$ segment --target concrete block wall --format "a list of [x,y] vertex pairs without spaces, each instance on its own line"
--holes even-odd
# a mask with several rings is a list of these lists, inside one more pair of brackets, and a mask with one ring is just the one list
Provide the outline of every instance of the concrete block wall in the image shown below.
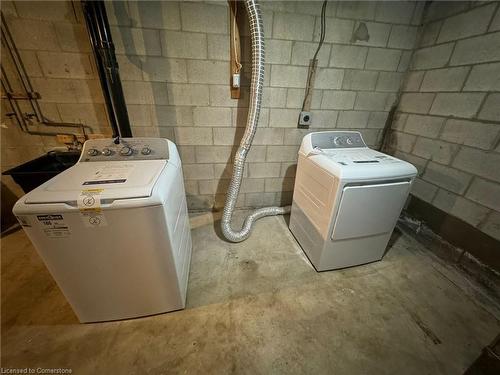
[[[116,45],[122,80],[134,136],[165,136],[176,142],[180,149],[190,210],[209,210],[223,206],[232,166],[232,158],[243,132],[247,115],[250,60],[248,28],[242,24],[243,91],[241,100],[231,100],[229,90],[229,20],[227,2],[107,2],[113,38]],[[319,66],[312,98],[313,125],[309,131],[341,128],[360,130],[368,144],[378,147],[389,110],[394,103],[415,42],[423,7],[423,2],[332,2],[327,5],[326,34],[325,43],[319,55]],[[298,147],[306,131],[296,129],[303,98],[309,62],[319,41],[321,1],[263,2],[262,6],[266,46],[266,67],[264,97],[259,125],[249,157],[238,203],[238,207],[256,207],[291,203]],[[351,42],[352,35],[361,22],[366,24],[370,37],[368,41]],[[247,17],[241,7],[240,19]]]
[[500,239],[500,24],[499,2],[432,2],[426,11],[419,45],[410,64],[396,117],[393,123],[388,150],[398,157],[410,161],[419,168],[419,176],[411,194],[474,226],[496,239]]
[[[63,1],[1,1],[1,8],[35,90],[40,93],[42,109],[46,117],[53,121],[80,122],[90,126],[97,132],[110,133],[104,102],[79,2]],[[1,156],[1,167],[3,171],[34,158],[59,145],[53,137],[42,137],[21,132],[15,122],[4,115],[12,110],[7,102],[2,99]],[[16,91],[22,92],[20,84],[12,79],[16,76],[13,66],[8,57],[8,53],[2,44],[2,63]],[[18,194],[22,194],[10,178],[2,176],[2,181]],[[31,112],[30,107],[21,102],[22,111]]]

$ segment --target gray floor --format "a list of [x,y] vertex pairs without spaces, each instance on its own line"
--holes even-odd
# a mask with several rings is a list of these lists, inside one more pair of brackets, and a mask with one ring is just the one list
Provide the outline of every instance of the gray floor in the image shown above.
[[76,374],[203,373],[278,374],[461,374],[498,332],[500,324],[495,308],[470,291],[470,283],[455,271],[439,263],[414,240],[398,232],[394,234],[392,246],[382,262],[339,271],[318,273],[314,271],[289,233],[283,216],[259,220],[250,239],[240,244],[228,244],[218,237],[217,225],[199,219],[193,230],[194,249],[188,294],[188,307],[183,311],[127,321],[80,325],[70,308],[21,230],[2,239],[2,367],[69,367]]

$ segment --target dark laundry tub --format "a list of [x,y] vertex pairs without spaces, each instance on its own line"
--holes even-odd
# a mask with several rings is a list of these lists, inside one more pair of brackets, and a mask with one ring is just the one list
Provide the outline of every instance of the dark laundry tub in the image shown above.
[[72,166],[77,162],[80,156],[80,152],[76,151],[51,151],[46,154],[35,159],[13,168],[2,173],[4,175],[10,175],[17,184],[21,186],[22,190],[26,193],[34,189],[58,174]]

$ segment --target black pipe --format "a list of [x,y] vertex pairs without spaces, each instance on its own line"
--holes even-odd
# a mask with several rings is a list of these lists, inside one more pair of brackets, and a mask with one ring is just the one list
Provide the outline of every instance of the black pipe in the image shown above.
[[114,137],[132,137],[132,133],[120,78],[118,64],[116,59],[115,50],[107,17],[104,0],[96,0],[94,1],[82,1],[83,9],[86,21],[89,36],[94,54],[106,105]]

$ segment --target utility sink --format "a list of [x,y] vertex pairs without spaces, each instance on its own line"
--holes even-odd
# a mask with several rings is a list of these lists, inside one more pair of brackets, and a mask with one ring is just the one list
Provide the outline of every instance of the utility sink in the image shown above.
[[20,185],[24,192],[27,193],[47,181],[61,172],[76,164],[80,156],[80,151],[51,151],[46,154],[35,159],[8,170],[2,173],[4,175],[10,175],[18,185]]

